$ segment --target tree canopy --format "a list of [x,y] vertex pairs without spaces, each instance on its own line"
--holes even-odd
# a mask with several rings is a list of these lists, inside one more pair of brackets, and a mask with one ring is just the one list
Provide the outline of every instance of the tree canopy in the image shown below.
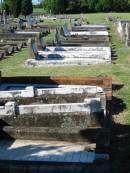
[[64,13],[71,13],[95,12],[126,12],[130,11],[130,0],[43,0],[41,3],[45,9],[49,12],[51,11],[51,12],[55,14]]
[[22,15],[26,16],[32,13],[33,11],[33,7],[32,0],[4,0],[3,6],[7,13],[11,13],[15,16],[13,17],[17,17],[21,14],[24,14]]

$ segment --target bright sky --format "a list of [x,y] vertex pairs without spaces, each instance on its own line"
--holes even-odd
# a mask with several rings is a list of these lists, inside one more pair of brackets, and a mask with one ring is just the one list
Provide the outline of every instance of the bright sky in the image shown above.
[[38,3],[38,0],[32,0],[33,3],[36,4]]

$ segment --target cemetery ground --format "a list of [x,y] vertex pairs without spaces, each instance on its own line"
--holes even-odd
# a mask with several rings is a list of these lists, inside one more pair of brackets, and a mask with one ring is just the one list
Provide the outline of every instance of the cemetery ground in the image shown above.
[[[44,76],[42,75],[51,76],[107,76],[112,76],[113,80],[113,84],[115,84],[113,87],[113,102],[111,106],[111,114],[114,121],[111,126],[111,147],[110,152],[112,156],[112,162],[113,172],[119,172],[128,173],[130,169],[130,159],[129,161],[130,155],[130,125],[129,127],[130,121],[130,48],[125,47],[124,43],[120,38],[113,23],[106,21],[106,16],[111,16],[120,17],[124,19],[129,19],[130,15],[129,13],[100,13],[96,14],[88,14],[84,15],[85,19],[86,19],[92,23],[94,22],[99,23],[105,23],[109,25],[111,29],[110,31],[111,35],[113,51],[116,51],[115,56],[115,60],[113,64],[105,65],[107,64],[101,65],[92,65],[68,67],[32,68],[25,67],[24,64],[25,61],[28,57],[28,51],[25,47],[22,51],[7,59],[2,60],[0,63],[0,68],[3,76],[23,76],[21,75],[30,76]],[[60,21],[47,21],[43,23],[50,24],[54,25],[60,25]],[[52,39],[53,33],[46,38],[47,41]]]

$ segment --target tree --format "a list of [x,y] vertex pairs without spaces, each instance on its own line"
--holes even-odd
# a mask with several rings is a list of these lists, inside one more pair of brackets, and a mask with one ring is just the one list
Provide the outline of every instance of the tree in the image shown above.
[[111,1],[109,0],[98,0],[98,2],[96,6],[96,11],[98,11],[107,12],[111,10]]
[[13,16],[17,18],[21,13],[21,0],[12,0],[13,4],[12,10]]
[[81,11],[82,13],[87,12],[89,11],[88,4],[88,0],[81,0]]
[[13,11],[13,0],[4,0],[3,4],[4,10],[5,8],[6,13],[12,13]]
[[67,11],[70,13],[77,13],[81,12],[81,0],[77,0],[73,1],[74,0],[69,0],[68,7]]
[[26,16],[31,14],[33,11],[33,7],[32,0],[22,0],[21,8],[21,12],[26,18]]
[[51,12],[55,14],[56,13],[73,13],[94,12],[107,12],[111,11],[120,12],[126,12],[130,11],[130,0],[41,0],[44,8],[45,8],[49,13],[51,9]]

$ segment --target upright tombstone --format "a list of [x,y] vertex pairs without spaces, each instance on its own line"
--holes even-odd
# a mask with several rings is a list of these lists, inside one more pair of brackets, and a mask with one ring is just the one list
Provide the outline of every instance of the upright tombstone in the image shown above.
[[126,40],[126,36],[127,38],[126,33],[126,25],[129,24],[130,24],[130,21],[128,20],[118,20],[117,25],[117,30],[123,40]]
[[7,22],[6,15],[6,11],[4,9],[3,14],[3,18],[4,26]]
[[129,48],[130,44],[130,24],[128,22],[126,25],[125,31],[126,29],[126,43],[125,41],[126,46],[128,46]]
[[35,20],[31,17],[33,16],[29,16],[28,22],[28,26],[31,30],[32,29],[34,21]]

